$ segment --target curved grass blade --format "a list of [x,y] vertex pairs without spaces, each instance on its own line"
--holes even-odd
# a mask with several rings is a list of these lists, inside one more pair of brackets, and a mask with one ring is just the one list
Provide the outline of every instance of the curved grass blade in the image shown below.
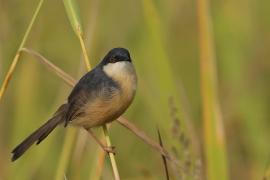
[[62,79],[69,85],[72,86],[74,86],[76,82],[76,80],[74,79],[66,73],[61,69],[52,63],[43,56],[37,52],[33,50],[26,48],[22,48],[21,51],[24,52],[25,52],[37,58],[39,61],[40,62],[48,67]]
[[79,39],[80,44],[83,52],[85,65],[86,65],[87,70],[90,70],[91,68],[90,62],[88,57],[86,48],[83,36],[83,32],[80,17],[78,5],[77,6],[76,0],[63,0],[64,6],[65,6],[66,12],[69,18],[69,20],[75,33]]
[[15,56],[9,69],[5,77],[1,87],[0,90],[0,101],[3,96],[4,93],[8,86],[9,82],[11,79],[18,62],[20,57],[20,49],[23,48],[32,28],[38,14],[39,13],[44,1],[45,0],[40,0],[36,9],[33,15],[25,33],[17,51]]
[[76,2],[74,1],[76,0],[63,0],[64,5],[70,22],[75,33],[78,34],[82,34],[82,28],[80,16],[79,11],[79,9]]

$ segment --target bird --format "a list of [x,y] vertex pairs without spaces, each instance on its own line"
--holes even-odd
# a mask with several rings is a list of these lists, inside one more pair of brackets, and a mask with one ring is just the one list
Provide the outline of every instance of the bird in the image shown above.
[[81,127],[87,130],[91,128],[100,126],[111,122],[121,116],[131,104],[135,95],[137,87],[137,78],[136,71],[128,50],[124,48],[113,48],[104,57],[97,66],[80,78],[80,79],[76,84],[69,95],[66,102],[60,106],[50,119],[44,124],[31,134],[12,150],[12,161],[16,160],[24,154],[34,143],[38,144],[42,142],[58,125],[63,124],[64,126],[71,125],[77,127]]

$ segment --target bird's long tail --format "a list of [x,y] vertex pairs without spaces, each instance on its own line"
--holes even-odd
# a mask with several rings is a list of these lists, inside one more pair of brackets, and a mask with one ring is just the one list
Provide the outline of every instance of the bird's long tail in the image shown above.
[[59,107],[59,108],[51,119],[50,119],[44,124],[30,135],[16,147],[14,148],[12,152],[13,156],[12,157],[12,161],[14,161],[24,154],[25,151],[32,145],[36,142],[36,144],[38,144],[42,141],[55,129],[57,125],[62,123],[63,122],[64,122],[65,113],[67,108],[66,109],[66,103]]

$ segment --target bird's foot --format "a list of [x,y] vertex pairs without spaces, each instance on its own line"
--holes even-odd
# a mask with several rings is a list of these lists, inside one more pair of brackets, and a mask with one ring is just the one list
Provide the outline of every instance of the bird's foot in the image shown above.
[[108,153],[113,153],[115,156],[116,153],[115,146],[105,146],[104,145],[103,150]]

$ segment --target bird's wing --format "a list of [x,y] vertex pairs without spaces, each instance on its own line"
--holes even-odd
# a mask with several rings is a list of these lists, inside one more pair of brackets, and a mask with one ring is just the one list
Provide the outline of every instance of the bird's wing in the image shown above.
[[97,81],[97,78],[95,74],[94,70],[87,73],[87,74],[82,77],[73,89],[71,93],[68,98],[68,109],[67,111],[65,121],[66,119],[66,124],[64,125],[67,125],[67,123],[78,117],[80,117],[84,115],[83,108],[89,100],[91,95],[92,95],[95,90],[96,86],[95,85]]
[[87,91],[83,88],[81,88],[71,100],[71,101],[68,102],[68,110],[66,114],[65,121],[66,122],[65,125],[66,126],[68,122],[69,122],[76,118],[80,117],[84,115],[83,108],[86,103],[87,103],[88,95]]
[[68,109],[67,111],[65,121],[66,119],[66,124],[74,119],[78,117],[81,117],[85,115],[84,108],[85,110],[84,106],[91,101],[92,102],[93,102],[98,98],[102,97],[105,101],[108,101],[114,96],[118,86],[118,84],[108,77],[107,76],[100,68],[101,67],[96,67],[96,68],[89,72],[81,78],[72,91],[68,98]]

